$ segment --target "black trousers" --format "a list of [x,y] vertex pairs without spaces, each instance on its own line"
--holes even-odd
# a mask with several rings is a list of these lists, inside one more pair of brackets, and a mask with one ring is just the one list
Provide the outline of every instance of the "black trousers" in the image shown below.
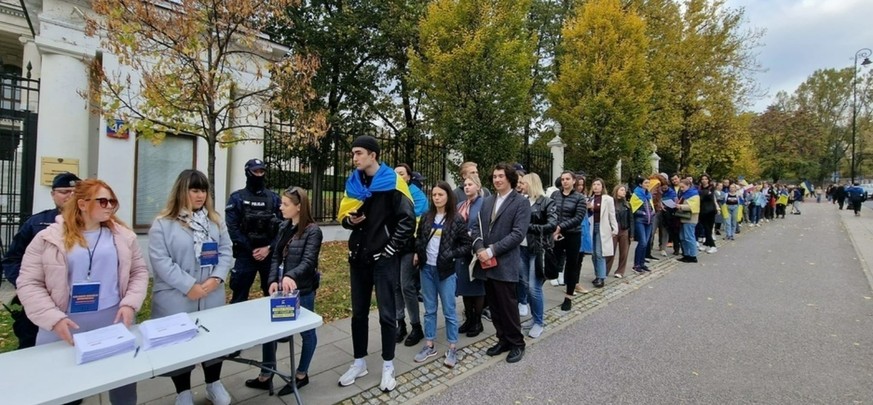
[[576,285],[579,281],[581,264],[581,260],[579,260],[581,243],[581,232],[561,234],[565,237],[560,241],[555,241],[554,252],[557,257],[559,263],[563,263],[564,280],[566,285],[566,290],[568,295],[572,295]]
[[489,279],[485,281],[486,298],[488,301],[491,312],[492,322],[496,330],[496,335],[500,344],[507,347],[513,347],[524,348],[525,344],[523,335],[521,331],[521,325],[518,308],[518,303],[516,295],[516,282],[508,282]]
[[704,234],[703,235],[705,239],[704,246],[713,247],[716,245],[713,239],[713,230],[715,222],[716,214],[720,214],[720,212],[713,211],[706,213],[699,213],[699,224],[702,226]]
[[368,339],[370,302],[373,290],[375,289],[381,334],[382,348],[382,358],[386,361],[393,360],[395,355],[395,337],[397,325],[395,288],[399,282],[400,258],[396,255],[390,258],[383,258],[379,260],[372,266],[350,265],[350,284],[352,307],[352,318],[351,322],[354,359],[363,358],[367,355]]
[[271,260],[267,258],[261,261],[257,261],[250,257],[246,258],[236,258],[235,263],[230,275],[229,287],[232,291],[231,303],[245,302],[249,297],[249,292],[254,282],[256,275],[260,275],[260,286],[264,296],[269,296],[268,292],[269,286],[268,282]]
[[[11,316],[14,320],[12,325],[13,331],[19,342],[18,349],[22,349],[34,347],[39,329],[26,315],[23,309],[17,311],[11,312]],[[16,295],[11,302],[12,305],[21,305],[21,303],[17,295]]]

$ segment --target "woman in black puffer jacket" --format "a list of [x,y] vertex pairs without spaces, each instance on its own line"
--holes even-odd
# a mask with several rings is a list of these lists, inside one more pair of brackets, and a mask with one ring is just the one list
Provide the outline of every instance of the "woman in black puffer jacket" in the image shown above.
[[[296,290],[299,294],[300,306],[314,312],[314,302],[320,279],[318,268],[318,262],[323,237],[322,232],[310,214],[310,206],[306,192],[297,186],[285,190],[281,196],[281,204],[280,209],[285,220],[281,226],[271,254],[272,261],[269,279],[269,292],[273,295],[281,286],[282,291],[288,292]],[[308,370],[317,345],[317,337],[314,329],[302,333],[302,349],[295,377],[297,387],[301,388],[309,383]],[[262,345],[264,366],[276,368],[276,341]],[[268,389],[271,385],[269,380],[273,374],[263,372],[256,378],[245,381],[245,385],[251,388]],[[286,395],[294,392],[290,384],[279,390],[279,395]]]
[[584,196],[575,190],[576,180],[575,175],[569,171],[565,171],[561,176],[562,189],[554,192],[551,197],[556,206],[558,224],[553,237],[555,241],[554,253],[559,263],[564,263],[563,279],[566,284],[566,296],[561,306],[562,310],[567,311],[571,310],[571,299],[574,294],[579,277],[581,262],[578,258],[580,254],[581,238],[581,224],[586,212]]

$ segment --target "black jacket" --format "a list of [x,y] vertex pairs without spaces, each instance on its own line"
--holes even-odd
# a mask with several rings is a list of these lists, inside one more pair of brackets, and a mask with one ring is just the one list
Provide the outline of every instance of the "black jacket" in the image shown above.
[[541,196],[531,207],[531,219],[527,234],[527,243],[528,251],[534,254],[537,254],[543,251],[545,247],[550,247],[554,244],[551,235],[557,227],[557,214],[555,202],[550,197]]
[[[451,223],[445,222],[442,229],[437,257],[437,268],[440,280],[444,279],[455,273],[455,258],[470,258],[472,241],[467,229],[466,223],[460,215],[455,215]],[[420,269],[427,261],[427,246],[431,236],[435,219],[426,213],[422,218],[418,228],[418,234],[416,238],[416,250]]]
[[708,188],[699,187],[698,190],[700,201],[700,214],[707,214],[712,213],[717,211],[717,207],[712,185]]
[[[367,218],[361,223],[357,225],[352,224],[349,217],[343,218],[342,227],[352,230],[348,243],[350,264],[361,266],[372,266],[379,257],[391,257],[401,249],[409,238],[413,238],[416,224],[412,200],[396,190],[374,192],[365,201],[358,211]],[[369,185],[372,178],[365,176],[363,171],[355,170],[352,175],[363,176],[362,183]]]
[[311,224],[305,228],[303,234],[299,239],[296,235],[297,227],[286,220],[280,227],[277,244],[272,251],[271,271],[269,277],[269,283],[278,282],[279,274],[279,263],[284,262],[283,277],[289,277],[294,280],[301,295],[307,294],[319,288],[318,261],[323,238],[322,232],[316,224]]
[[558,190],[553,193],[551,199],[556,203],[557,219],[558,225],[561,229],[561,234],[572,234],[581,232],[581,224],[586,213],[586,200],[584,195],[577,192],[573,189],[569,195],[565,196],[562,190]]
[[619,230],[628,230],[630,239],[633,239],[633,215],[631,212],[631,208],[627,199],[626,198],[621,200],[615,199],[615,213],[617,222],[619,226]]

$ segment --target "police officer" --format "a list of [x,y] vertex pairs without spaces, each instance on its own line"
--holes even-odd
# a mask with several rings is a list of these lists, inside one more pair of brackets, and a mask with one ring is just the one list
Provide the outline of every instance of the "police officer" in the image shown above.
[[[80,179],[72,173],[65,172],[57,175],[53,178],[51,196],[56,208],[45,210],[33,215],[22,224],[12,241],[2,262],[2,266],[5,278],[15,286],[20,269],[21,261],[27,247],[36,235],[54,222],[64,204],[72,196],[75,185]],[[25,315],[23,311],[19,309],[12,312],[13,322],[13,330],[19,341],[19,349],[34,347],[38,328]],[[20,306],[20,302],[17,296],[12,299],[13,306]]]
[[232,193],[226,207],[225,216],[228,229],[233,245],[233,255],[236,260],[230,276],[230,287],[232,291],[231,303],[246,301],[256,274],[260,274],[261,291],[268,296],[268,278],[270,267],[270,245],[276,236],[281,219],[280,196],[265,187],[266,166],[261,159],[251,159],[245,165],[246,187]]

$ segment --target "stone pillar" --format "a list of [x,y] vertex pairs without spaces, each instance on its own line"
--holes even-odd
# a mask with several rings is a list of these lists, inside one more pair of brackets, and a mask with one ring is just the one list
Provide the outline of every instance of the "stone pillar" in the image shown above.
[[622,161],[623,160],[619,159],[616,164],[615,171],[616,181],[620,183],[623,177],[622,176]]
[[88,54],[87,50],[78,46],[41,37],[36,37],[35,44],[43,58],[39,75],[41,81],[37,144],[37,171],[34,190],[34,212],[53,207],[49,191],[50,187],[41,185],[40,164],[42,157],[70,158],[79,160],[79,176],[85,178],[95,168],[90,167],[89,154],[89,146],[92,137],[98,136],[90,130],[90,114],[88,102],[79,92],[87,92],[89,88],[88,59],[94,56]]
[[551,177],[548,179],[544,179],[543,184],[551,184],[554,179],[558,178],[564,170],[564,150],[566,146],[557,134],[552,140],[548,142],[547,146],[549,146],[552,159]]

